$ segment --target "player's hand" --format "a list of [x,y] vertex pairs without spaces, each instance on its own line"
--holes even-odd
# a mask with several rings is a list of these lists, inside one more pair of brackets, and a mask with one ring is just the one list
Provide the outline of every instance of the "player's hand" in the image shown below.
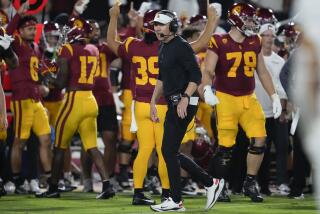
[[130,9],[128,13],[128,17],[130,21],[130,25],[133,27],[135,27],[135,25],[137,25],[139,13],[134,9],[134,2],[132,1],[130,5]]
[[273,108],[274,119],[280,118],[278,117],[280,116],[282,112],[282,108],[279,96],[277,95],[279,94],[274,93],[276,94],[274,94],[271,96]]
[[156,105],[152,103],[150,105],[150,117],[153,122],[160,122],[160,120],[157,114],[157,112]]
[[205,87],[204,85],[204,97],[205,103],[209,104],[209,105],[213,106],[220,103],[219,102],[219,101],[216,95],[213,93],[210,85],[206,85]]
[[7,116],[5,112],[4,114],[0,115],[0,131],[5,131],[7,129],[8,125]]
[[120,99],[117,93],[113,93],[113,96],[115,104],[117,114],[122,114],[122,112],[124,108],[125,107],[123,103]]
[[40,85],[39,87],[39,91],[41,96],[44,97],[48,96],[48,95],[50,91],[48,87],[44,85]]
[[6,34],[3,35],[5,36],[0,36],[0,46],[5,50],[7,50],[10,46],[11,42],[14,41],[13,37]]
[[22,16],[26,14],[26,13],[29,9],[29,1],[27,1],[21,5],[17,12],[20,16]]
[[212,10],[211,8],[212,6],[215,10],[214,9],[214,14],[211,14],[215,16],[214,17],[216,16],[220,18],[222,13],[222,7],[220,3],[211,3],[210,5],[209,3],[208,12],[207,10],[208,18],[210,17],[209,14],[210,16],[209,11],[209,9]]
[[182,97],[180,101],[177,106],[177,113],[180,118],[183,119],[187,116],[187,108],[189,104],[189,99],[186,97]]
[[118,17],[120,13],[120,7],[121,3],[122,2],[118,1],[110,8],[109,13],[110,17]]
[[217,11],[214,5],[213,4],[209,4],[209,0],[207,0],[207,13],[208,19],[214,19],[217,15]]
[[78,0],[74,6],[74,10],[79,14],[82,14],[87,7],[87,4],[91,1],[89,0]]

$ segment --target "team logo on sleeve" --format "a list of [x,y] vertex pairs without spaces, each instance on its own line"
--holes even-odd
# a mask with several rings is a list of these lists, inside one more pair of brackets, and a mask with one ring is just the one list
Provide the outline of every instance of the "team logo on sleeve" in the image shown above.
[[222,41],[223,44],[227,44],[228,43],[228,39],[227,38],[223,38]]

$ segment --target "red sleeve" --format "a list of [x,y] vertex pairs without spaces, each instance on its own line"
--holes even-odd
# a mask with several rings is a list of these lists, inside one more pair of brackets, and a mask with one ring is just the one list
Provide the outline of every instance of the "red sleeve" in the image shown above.
[[73,49],[71,45],[70,44],[66,44],[62,46],[58,54],[58,57],[65,58],[68,60],[70,60],[72,58],[73,54]]
[[124,43],[121,44],[118,49],[118,56],[121,58],[123,58],[129,61],[131,61],[131,47],[130,49],[131,43],[136,39],[132,37],[128,37],[124,42]]
[[12,35],[13,35],[13,33],[17,30],[19,21],[20,21],[20,17],[21,18],[19,14],[17,13],[16,13],[12,20],[9,22],[7,28],[6,27],[7,34]]

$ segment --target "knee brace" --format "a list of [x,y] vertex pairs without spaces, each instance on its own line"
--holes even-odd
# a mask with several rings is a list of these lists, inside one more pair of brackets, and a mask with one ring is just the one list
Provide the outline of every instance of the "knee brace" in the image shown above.
[[253,137],[250,141],[250,145],[249,146],[248,151],[250,154],[259,155],[263,154],[265,150],[265,146],[257,146],[255,145],[256,143],[255,139]]
[[118,147],[118,151],[121,153],[124,153],[131,154],[132,151],[131,150],[132,145],[130,144],[125,143],[121,143]]

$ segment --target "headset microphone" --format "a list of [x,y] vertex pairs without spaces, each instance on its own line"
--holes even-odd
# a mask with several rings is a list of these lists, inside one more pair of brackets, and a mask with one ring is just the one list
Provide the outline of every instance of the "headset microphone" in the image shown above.
[[162,37],[162,38],[171,36],[171,34],[167,35],[163,34],[164,33],[159,33],[159,36]]

